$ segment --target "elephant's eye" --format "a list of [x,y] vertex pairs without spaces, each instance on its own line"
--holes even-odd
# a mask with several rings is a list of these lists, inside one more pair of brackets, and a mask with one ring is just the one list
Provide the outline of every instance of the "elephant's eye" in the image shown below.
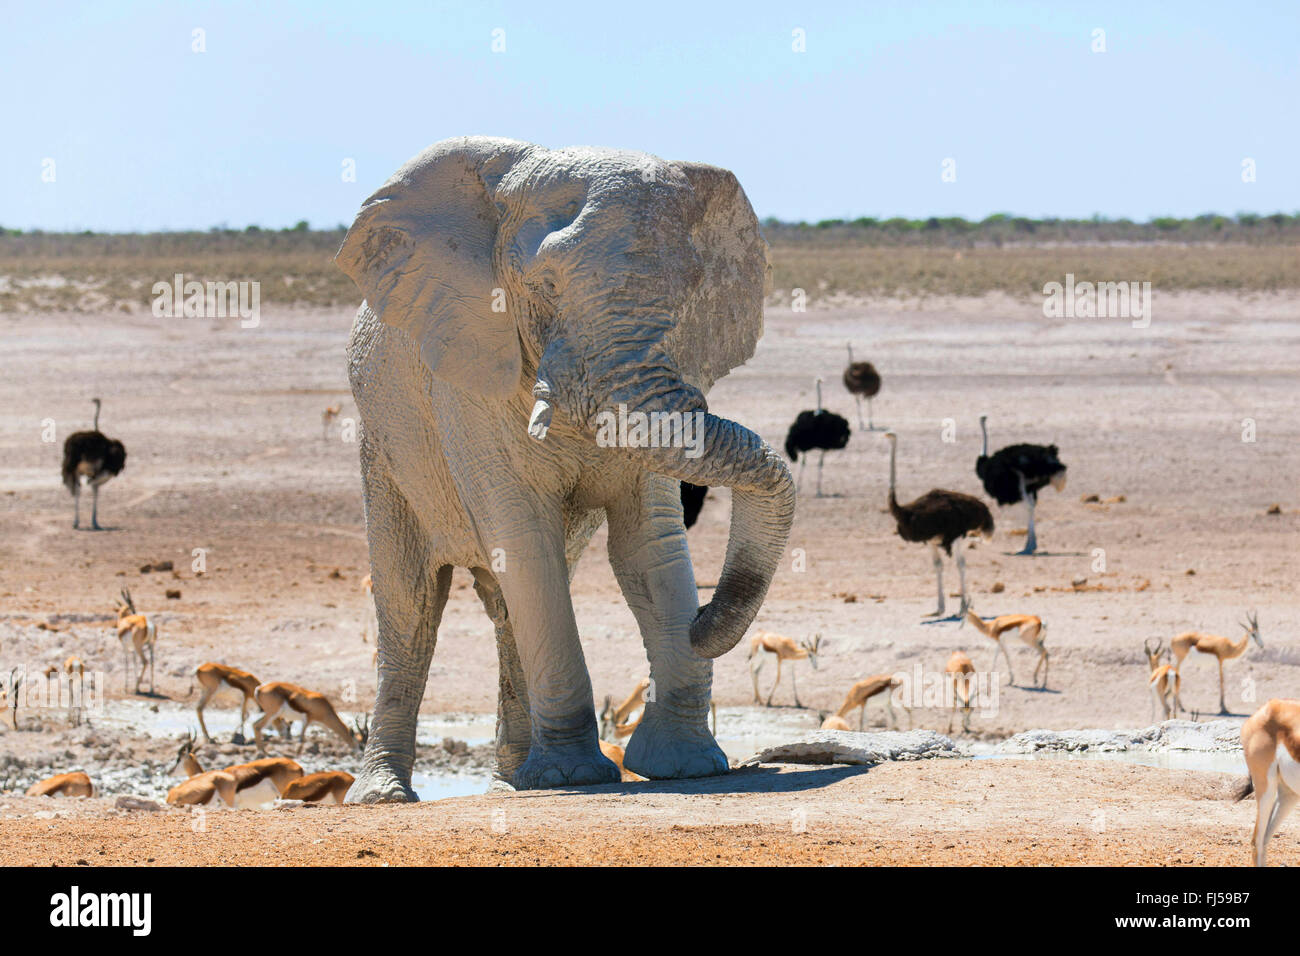
[[537,274],[529,283],[532,288],[539,293],[548,297],[552,297],[556,295],[558,291],[558,285],[555,273],[551,269],[546,269]]

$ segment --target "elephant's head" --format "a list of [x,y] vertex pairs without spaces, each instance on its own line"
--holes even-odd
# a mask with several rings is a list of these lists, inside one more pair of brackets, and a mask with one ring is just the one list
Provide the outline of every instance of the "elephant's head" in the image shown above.
[[700,485],[729,486],[734,494],[727,558],[712,602],[702,608],[691,629],[692,646],[704,657],[717,657],[737,644],[757,613],[784,549],[794,511],[793,480],[779,456],[751,430],[708,413],[704,393],[719,378],[751,356],[762,330],[762,303],[768,276],[766,247],[753,212],[733,173],[703,164],[663,161],[643,153],[584,148],[550,150],[514,141],[474,137],[438,143],[407,164],[363,205],[336,258],[383,321],[409,333],[436,379],[480,398],[502,400],[529,392],[536,400],[531,419],[518,426],[544,441],[553,410],[596,440],[602,413],[702,413],[703,438],[680,447],[623,447],[618,450],[649,470]]

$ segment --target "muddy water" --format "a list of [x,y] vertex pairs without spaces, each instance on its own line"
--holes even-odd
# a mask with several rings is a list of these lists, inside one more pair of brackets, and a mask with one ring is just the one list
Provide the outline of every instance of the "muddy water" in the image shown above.
[[[454,713],[422,716],[416,729],[420,756],[411,782],[423,801],[484,793],[492,783],[489,771],[480,763],[472,763],[460,769],[443,766],[426,759],[448,738],[463,741],[471,747],[489,745],[495,737],[494,715]],[[787,742],[817,728],[815,713],[791,708],[736,707],[718,709],[716,738],[730,761],[741,761],[766,748]],[[1244,774],[1245,766],[1240,752],[1211,752],[1192,750],[1089,752],[996,753],[994,744],[980,742],[963,749],[974,759],[1019,760],[1102,760],[1165,768]],[[122,700],[109,702],[103,709],[88,716],[95,727],[129,736],[175,740],[198,726],[192,707],[169,701]],[[208,728],[216,740],[228,740],[238,727],[238,710],[210,708],[204,713]],[[327,766],[309,766],[310,758],[303,765],[308,772],[321,769],[344,769],[356,773],[360,761],[354,756],[330,758]],[[349,724],[356,715],[340,711],[340,716]],[[251,714],[244,730],[251,738]]]

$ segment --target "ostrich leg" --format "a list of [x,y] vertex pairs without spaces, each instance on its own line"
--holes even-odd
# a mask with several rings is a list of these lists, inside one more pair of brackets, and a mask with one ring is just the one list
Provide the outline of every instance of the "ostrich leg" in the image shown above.
[[944,593],[942,579],[942,561],[937,542],[931,542],[932,559],[936,575],[937,587],[937,609],[926,617],[942,617],[945,607]]
[[807,456],[807,452],[804,452],[800,459],[800,463],[799,472],[796,478],[796,493],[797,493],[801,484],[802,476],[806,464]]
[[1026,545],[1019,555],[1032,556],[1036,550],[1036,538],[1034,516],[1036,500],[1036,494],[1027,491],[1023,474],[1019,474],[1019,479],[1021,494],[1026,503],[1028,512],[1028,524]]
[[97,521],[97,506],[99,490],[99,485],[97,484],[92,486],[92,530],[102,530]]
[[[860,395],[855,395],[857,406],[860,430],[869,431],[871,430],[868,425],[864,423],[862,415],[862,399]],[[869,399],[868,401],[868,409],[869,407]]]
[[73,488],[74,502],[74,522],[73,526],[74,530],[79,529],[79,514],[80,492],[80,479],[77,478]]
[[822,497],[822,470],[824,462],[824,458],[825,450],[820,450],[817,480],[817,497]]
[[967,594],[965,559],[964,555],[965,543],[963,539],[956,541],[955,560],[959,573],[961,600],[958,616],[964,626],[966,612],[970,606]]
[[868,416],[868,431],[875,431],[878,429],[874,425],[872,410],[872,401],[869,397],[867,400]]

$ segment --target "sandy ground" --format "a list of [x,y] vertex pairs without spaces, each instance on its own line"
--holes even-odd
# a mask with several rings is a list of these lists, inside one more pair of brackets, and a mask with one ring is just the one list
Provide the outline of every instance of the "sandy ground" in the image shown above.
[[[148,813],[113,810],[111,800],[0,799],[0,841],[10,862],[20,865],[230,864],[261,865],[605,864],[610,865],[884,865],[1240,865],[1246,863],[1253,807],[1226,800],[1230,776],[1083,762],[931,760],[863,768],[752,767],[721,778],[683,784],[668,782],[458,798],[406,807],[307,807],[262,811],[215,811],[199,815],[176,809]],[[1300,863],[1300,833],[1284,827],[1269,850],[1272,864]]]
[[[854,404],[839,382],[847,339],[886,379],[874,417],[898,432],[900,497],[942,487],[978,494],[979,412],[988,412],[994,447],[1018,441],[1055,442],[1070,469],[1066,493],[1044,492],[1039,509],[1040,557],[1018,558],[1023,508],[998,513],[998,534],[969,555],[971,591],[981,614],[1034,613],[1048,621],[1052,671],[1047,691],[1026,689],[1034,659],[1026,648],[1015,656],[1017,687],[1001,686],[996,713],[976,718],[975,734],[989,740],[1030,728],[1133,727],[1151,722],[1141,641],[1195,628],[1236,636],[1244,610],[1257,608],[1265,645],[1226,665],[1229,708],[1244,715],[1268,697],[1300,694],[1297,475],[1300,297],[1187,295],[1157,298],[1151,328],[1136,330],[1125,320],[1048,320],[1038,305],[999,298],[868,303],[803,314],[771,309],[756,359],[715,386],[710,405],[780,444],[796,411],[813,405],[813,379],[824,376],[826,406],[854,419]],[[37,671],[75,652],[120,697],[124,668],[108,612],[121,586],[158,621],[157,692],[183,698],[194,665],[212,658],[366,704],[374,689],[360,580],[367,568],[355,445],[321,429],[320,410],[342,400],[344,419],[356,414],[346,388],[343,354],[350,312],[267,309],[257,330],[226,320],[156,320],[150,315],[0,316],[7,357],[0,398],[0,665]],[[992,645],[968,627],[922,622],[934,605],[933,573],[925,549],[898,540],[886,510],[887,446],[879,434],[856,433],[847,449],[826,456],[823,499],[814,496],[816,460],[805,475],[790,548],[803,550],[779,571],[757,625],[799,637],[822,633],[820,667],[795,665],[808,728],[863,675],[914,668],[937,672],[954,648],[970,652],[978,668],[991,667]],[[426,713],[494,711],[496,661],[490,627],[463,571],[458,571],[424,701]],[[607,562],[600,532],[575,576],[574,600],[596,695],[624,695],[645,671],[644,654]],[[62,439],[89,424],[93,394],[105,399],[100,428],[128,446],[128,467],[101,495],[104,534],[71,531],[71,500],[57,480]],[[866,813],[827,813],[856,846],[896,808],[881,795],[919,775],[917,800],[941,793],[954,762],[846,774],[814,799],[872,802]],[[1080,836],[1064,821],[1039,820],[1042,855],[1026,850],[1024,820],[990,815],[980,846],[988,861],[1101,859],[1137,844]],[[473,800],[416,809],[298,811],[260,816],[255,826],[294,828],[308,814],[379,834],[481,811]],[[1139,782],[1174,812],[1192,796],[1180,772],[1110,768],[1079,775],[1082,803],[1130,799]],[[1154,862],[1237,840],[1251,813],[1202,803],[1206,827],[1150,837]],[[726,542],[727,492],[713,493],[690,540],[700,583],[715,581]],[[725,860],[744,861],[730,827],[697,822],[670,800],[664,811],[692,828],[664,844],[668,857],[708,844]],[[33,762],[65,728],[60,714],[27,714],[32,730],[0,733],[0,756]],[[1000,764],[969,771],[1030,802],[1053,786],[1038,763],[1014,770]],[[725,706],[745,705],[753,697],[747,660],[739,648],[716,666],[715,699]],[[1184,667],[1184,702],[1205,712],[1218,710],[1214,662],[1196,659]],[[927,841],[917,829],[880,833],[879,861],[903,861]],[[615,797],[519,797],[513,806],[578,808]],[[134,826],[140,834],[168,815],[86,822],[87,833]],[[465,832],[465,859],[486,860],[504,841]],[[787,820],[753,825],[792,849]],[[943,730],[946,714],[917,711],[917,725]],[[1239,828],[1210,837],[1221,811]],[[141,573],[142,565],[173,560],[175,572]],[[193,571],[194,549],[204,549],[206,571]],[[56,824],[69,841],[80,822]],[[781,798],[739,795],[735,805]],[[785,682],[774,702],[793,703]],[[1248,418],[1256,440],[1242,442]]]

